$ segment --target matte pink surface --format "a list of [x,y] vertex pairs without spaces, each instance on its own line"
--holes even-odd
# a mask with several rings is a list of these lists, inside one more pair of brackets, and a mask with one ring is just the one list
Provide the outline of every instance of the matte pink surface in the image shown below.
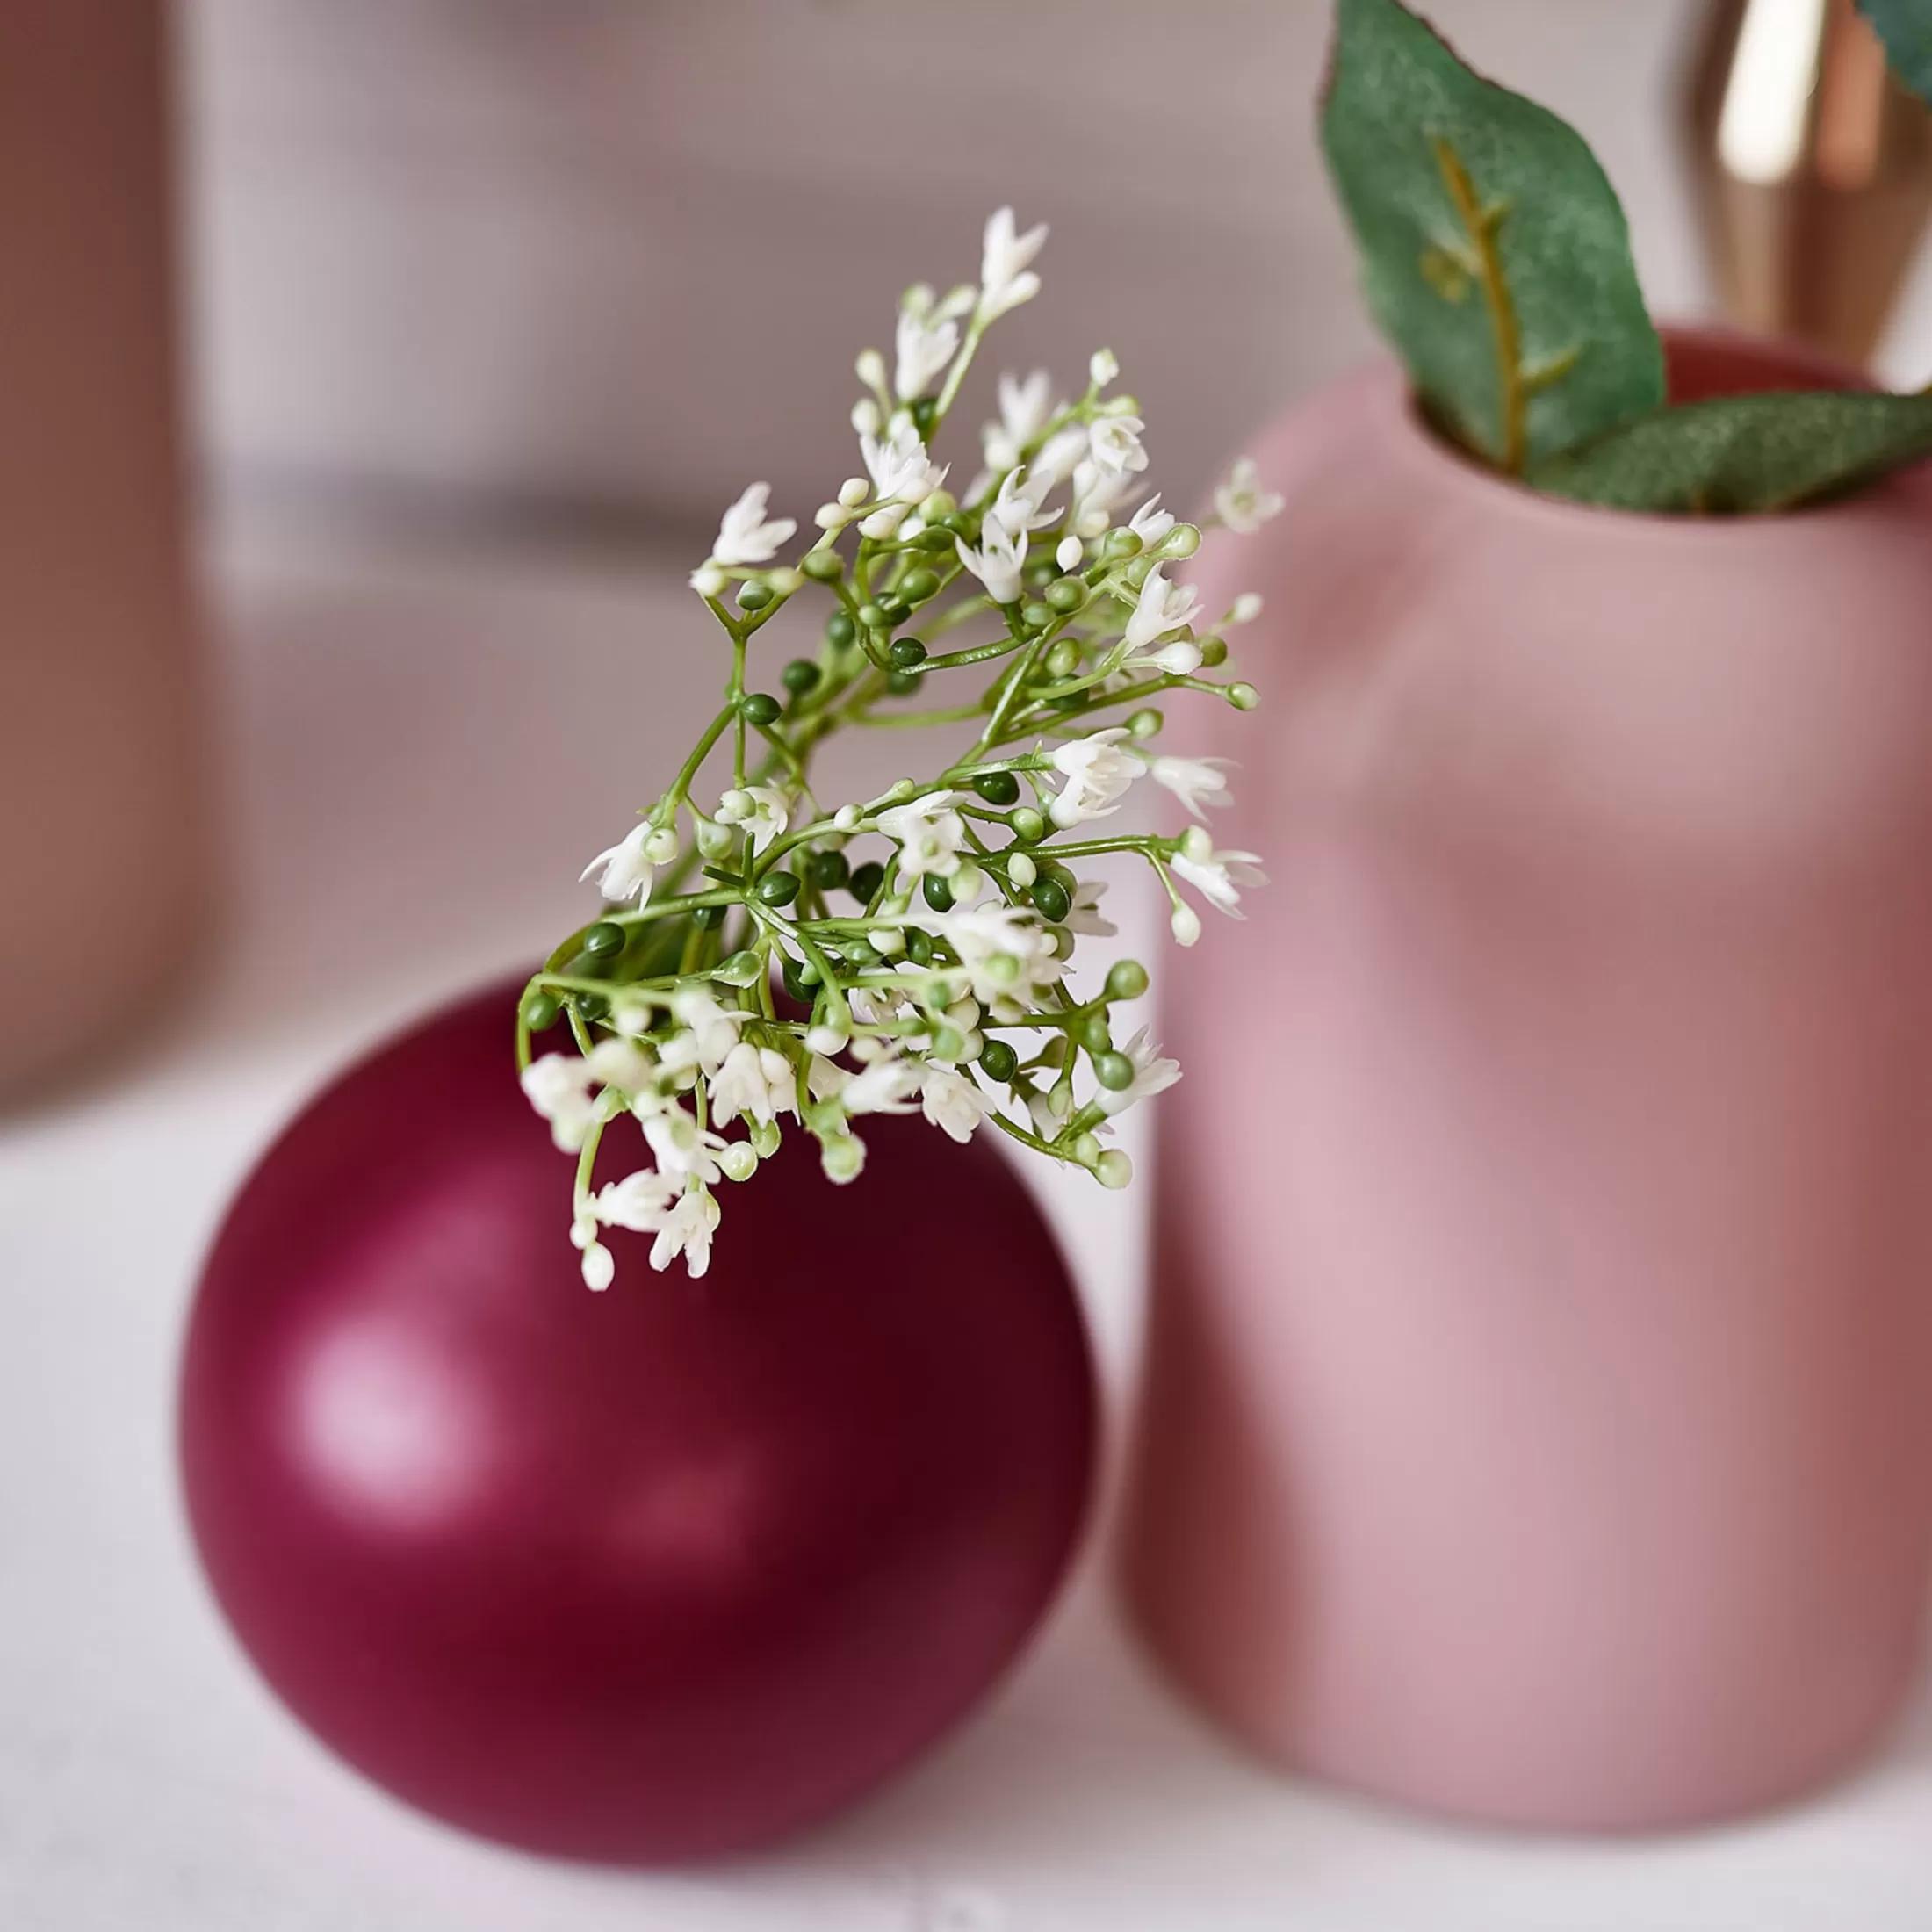
[[958,1147],[917,1119],[868,1121],[866,1174],[840,1190],[797,1143],[728,1197],[709,1276],[650,1271],[647,1237],[612,1233],[617,1282],[593,1295],[566,1239],[572,1166],[519,1094],[512,1054],[515,992],[502,988],[444,1013],[347,1072],[275,1144],[235,1203],[207,1269],[186,1351],[181,1447],[195,1537],[224,1611],[270,1684],[326,1743],[396,1794],[469,1830],[547,1852],[616,1861],[683,1860],[764,1842],[847,1803],[932,1743],[981,1698],[1026,1640],[1062,1578],[1088,1498],[1096,1410],[1086,1337],[1063,1262],[1020,1183],[987,1146]]
[[[1353,1786],[1447,1813],[1526,1825],[1612,1830],[1683,1826],[1786,1799],[1851,1763],[1885,1727],[1914,1677],[1932,1546],[1932,485],[1922,472],[1842,505],[1784,518],[1713,523],[1610,515],[1544,501],[1464,464],[1417,429],[1394,370],[1373,368],[1274,424],[1252,451],[1288,509],[1258,540],[1205,545],[1198,574],[1213,610],[1254,587],[1268,607],[1236,649],[1265,704],[1222,736],[1244,768],[1216,841],[1263,853],[1273,883],[1245,897],[1246,930],[1212,929],[1168,977],[1164,1036],[1188,1071],[1161,1112],[1156,1311],[1126,1562],[1138,1617],[1178,1678],[1267,1754]],[[1675,345],[1685,391],[1765,386],[1781,367],[1748,344],[1695,337]]]

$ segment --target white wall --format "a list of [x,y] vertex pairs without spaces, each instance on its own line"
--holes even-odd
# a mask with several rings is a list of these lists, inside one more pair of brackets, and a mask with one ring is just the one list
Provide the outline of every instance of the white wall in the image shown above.
[[[1370,344],[1311,133],[1328,16],[1326,0],[197,0],[187,14],[206,435],[231,480],[396,484],[488,494],[518,505],[705,514],[759,473],[806,510],[848,466],[849,356],[861,342],[883,340],[901,285],[970,274],[981,214],[1002,198],[1053,223],[1045,298],[1008,325],[1003,358],[1078,367],[1095,342],[1112,342],[1148,408],[1162,479],[1188,494],[1257,414],[1359,356]],[[1624,190],[1652,303],[1668,313],[1701,307],[1703,288],[1676,159],[1675,85],[1693,9],[1683,0],[1436,0],[1435,17],[1472,59],[1575,119]],[[1932,347],[1923,299],[1895,360],[1922,380]]]

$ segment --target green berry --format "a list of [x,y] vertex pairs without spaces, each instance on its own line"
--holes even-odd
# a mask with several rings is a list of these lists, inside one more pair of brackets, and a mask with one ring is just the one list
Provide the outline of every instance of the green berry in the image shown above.
[[523,1017],[527,1027],[533,1032],[544,1032],[555,1024],[559,1016],[561,1009],[559,1000],[547,991],[538,991],[527,996],[523,1007]]
[[936,573],[929,569],[920,566],[909,571],[900,579],[897,588],[898,595],[912,603],[921,602],[934,595],[939,588],[940,580]]
[[841,851],[827,849],[812,852],[805,861],[806,876],[813,886],[823,891],[839,889],[846,884],[850,876],[849,863]]
[[848,889],[854,898],[862,904],[869,904],[884,883],[884,869],[878,861],[868,861],[853,869],[848,883]]
[[887,620],[883,607],[876,602],[868,602],[860,605],[856,613],[857,622],[869,631],[887,628]]
[[731,908],[723,903],[698,906],[693,910],[691,916],[695,923],[702,928],[709,930],[723,926]]
[[927,528],[920,532],[916,540],[917,547],[924,551],[934,552],[952,551],[955,541],[955,532],[943,523]]
[[1070,676],[1078,669],[1079,662],[1079,647],[1071,639],[1062,639],[1051,647],[1045,658],[1045,667],[1049,676],[1056,679],[1063,679]]
[[904,599],[897,595],[890,595],[879,601],[878,607],[886,625],[895,627],[907,621],[911,615],[911,607]]
[[918,926],[910,926],[905,929],[905,937],[906,956],[916,965],[923,966],[929,964],[933,956],[933,946],[930,935]]
[[1020,806],[1011,814],[1009,823],[1015,839],[1022,844],[1034,844],[1045,835],[1048,823],[1042,814],[1032,807]]
[[923,674],[915,667],[898,667],[888,673],[886,685],[888,694],[893,696],[907,696],[919,690]]
[[894,666],[903,669],[913,667],[922,662],[927,655],[927,648],[922,640],[913,637],[905,637],[894,640],[888,648],[888,656]]
[[609,1000],[600,993],[580,993],[573,996],[574,1005],[580,1019],[587,1025],[601,1022],[609,1014]]
[[963,536],[971,533],[971,520],[963,513],[955,509],[948,513],[939,520],[940,527],[955,535]]
[[1104,1056],[1111,1049],[1112,1041],[1107,1016],[1103,1011],[1086,1015],[1078,1027],[1080,1043],[1092,1056]]
[[1003,807],[1015,804],[1021,794],[1018,777],[1012,771],[996,771],[978,775],[971,782],[974,789],[982,798],[994,805]]
[[756,580],[743,583],[737,595],[737,602],[740,609],[748,612],[755,612],[768,607],[774,600],[774,593],[768,585]]
[[809,962],[799,962],[781,955],[781,977],[786,991],[795,999],[805,1004],[811,999],[813,989],[820,977],[818,969]]
[[1067,918],[1071,909],[1071,896],[1058,880],[1049,876],[1042,876],[1036,879],[1030,894],[1033,905],[1049,922],[1059,923]]
[[811,660],[801,658],[793,660],[786,665],[781,675],[781,681],[786,689],[797,696],[803,696],[816,688],[822,678],[818,666]]
[[1203,665],[1208,667],[1217,667],[1226,662],[1229,652],[1225,640],[1218,637],[1211,636],[1198,641]]
[[1043,592],[1043,602],[1055,612],[1066,615],[1078,611],[1086,601],[1086,588],[1081,580],[1073,577],[1063,577],[1049,585]]
[[768,726],[776,722],[782,713],[782,704],[776,697],[768,693],[756,692],[747,695],[741,702],[741,712],[747,722],[754,726]]
[[1124,959],[1117,962],[1110,968],[1106,984],[1109,998],[1124,1001],[1137,998],[1145,993],[1150,983],[1147,970],[1137,961]]
[[812,550],[800,561],[799,567],[804,575],[816,581],[825,582],[835,579],[842,573],[842,561],[836,551],[828,548]]
[[797,875],[787,870],[781,869],[766,874],[759,882],[755,889],[758,899],[769,905],[780,908],[789,904],[797,897],[802,883]]
[[1000,1039],[988,1039],[983,1048],[977,1062],[991,1079],[1002,1083],[1010,1082],[1018,1070],[1018,1056],[1013,1048]]
[[591,926],[585,934],[582,942],[584,951],[595,958],[609,957],[622,952],[626,942],[626,935],[623,927],[612,922],[602,921]]
[[855,627],[852,617],[841,610],[833,614],[828,618],[825,626],[824,635],[828,642],[836,647],[845,647],[852,643],[855,635]]
[[948,881],[935,874],[926,873],[922,879],[922,893],[926,903],[934,911],[943,913],[952,909],[955,898]]

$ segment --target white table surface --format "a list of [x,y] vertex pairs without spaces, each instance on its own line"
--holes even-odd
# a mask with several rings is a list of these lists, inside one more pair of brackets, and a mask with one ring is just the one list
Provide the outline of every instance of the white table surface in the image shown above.
[[[230,1190],[273,1128],[336,1063],[416,1009],[537,952],[581,909],[575,869],[626,821],[652,774],[706,705],[716,658],[676,572],[612,553],[306,530],[286,523],[233,531],[216,547],[233,879],[229,917],[189,1006],[101,1076],[0,1121],[0,1932],[1922,1932],[1932,1924],[1932,1695],[1863,1777],[1815,1804],[1741,1829],[1635,1845],[1557,1843],[1468,1833],[1401,1820],[1273,1776],[1246,1762],[1162,1690],[1121,1631],[1094,1556],[1033,1653],[981,1714],[919,1769],[805,1843],[732,1868],[660,1878],[546,1864],[473,1842],[411,1814],[343,1769],[286,1718],[244,1665],[200,1585],[185,1535],[170,1453],[173,1374],[196,1264]],[[1116,1388],[1130,1359],[1140,1294],[1141,1223],[1133,1200],[1052,1182],[1045,1193],[1078,1266]],[[1146,908],[1130,929],[1153,954]]]

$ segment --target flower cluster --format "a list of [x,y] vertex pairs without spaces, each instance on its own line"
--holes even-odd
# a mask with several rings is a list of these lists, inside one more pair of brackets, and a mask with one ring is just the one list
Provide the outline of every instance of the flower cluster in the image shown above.
[[[553,953],[523,995],[518,1035],[524,1092],[578,1164],[573,1234],[589,1286],[608,1287],[615,1265],[601,1234],[612,1226],[652,1234],[652,1265],[707,1268],[724,1181],[746,1181],[790,1126],[814,1137],[828,1177],[850,1182],[863,1168],[865,1115],[913,1112],[962,1143],[984,1124],[1117,1188],[1132,1179],[1129,1157],[1107,1140],[1121,1112],[1180,1077],[1143,1027],[1117,1041],[1114,1009],[1148,991],[1143,966],[1118,958],[1092,997],[1077,998],[1066,974],[1078,940],[1114,934],[1081,862],[1121,852],[1145,861],[1168,895],[1174,938],[1192,945],[1201,923],[1182,887],[1236,918],[1242,888],[1260,880],[1253,854],[1218,850],[1200,821],[1170,837],[1103,827],[1143,780],[1171,794],[1197,822],[1229,798],[1224,761],[1157,753],[1164,697],[1195,691],[1251,710],[1253,688],[1203,675],[1227,663],[1226,631],[1259,614],[1252,595],[1214,618],[1170,569],[1195,552],[1201,534],[1143,492],[1144,425],[1108,351],[1092,356],[1084,392],[1060,400],[1047,372],[1001,377],[978,475],[956,494],[932,450],[990,323],[1036,294],[1043,226],[1022,232],[1005,208],[987,222],[980,279],[941,295],[920,284],[901,298],[892,359],[869,349],[855,364],[864,393],[852,413],[863,467],[816,512],[817,541],[787,563],[796,521],[770,515],[768,486],[753,483],[725,513],[710,555],[690,579],[729,641],[724,700],[680,771],[632,829],[588,866],[609,905]],[[815,752],[835,730],[943,724],[977,733],[963,754],[932,776],[827,808],[811,779]],[[785,663],[768,690],[751,676],[757,633],[808,587],[832,600],[817,653]],[[599,1188],[592,1181],[600,1135],[621,1112],[638,1121],[652,1164]],[[1217,523],[1250,531],[1281,508],[1244,460],[1216,496]],[[969,693],[941,705],[923,696],[956,672],[976,673]],[[576,1049],[533,1055],[533,1040],[563,1022]],[[702,782],[715,757],[731,776],[713,796]]]

